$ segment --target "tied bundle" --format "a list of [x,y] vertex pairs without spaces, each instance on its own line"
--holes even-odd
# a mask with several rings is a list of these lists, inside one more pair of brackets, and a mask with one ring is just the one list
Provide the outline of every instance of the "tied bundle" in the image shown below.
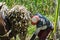
[[31,14],[25,7],[20,5],[17,5],[13,7],[9,12],[9,19],[12,25],[12,29],[15,29],[13,30],[19,32],[20,35],[19,36],[21,40],[25,40],[27,32],[27,29],[29,25],[29,21],[31,18]]

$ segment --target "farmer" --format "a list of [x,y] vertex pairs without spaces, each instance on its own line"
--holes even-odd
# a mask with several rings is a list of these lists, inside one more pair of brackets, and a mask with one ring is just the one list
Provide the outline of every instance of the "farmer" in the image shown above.
[[33,16],[31,21],[32,25],[36,25],[36,29],[37,28],[30,40],[34,40],[36,36],[36,34],[39,38],[39,40],[45,40],[50,32],[51,31],[53,30],[53,27],[50,21],[40,14],[38,13]]

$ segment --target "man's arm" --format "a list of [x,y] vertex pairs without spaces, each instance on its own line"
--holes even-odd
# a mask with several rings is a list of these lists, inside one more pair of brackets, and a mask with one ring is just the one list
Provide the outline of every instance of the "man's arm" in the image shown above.
[[36,36],[34,33],[30,40],[34,40]]
[[37,28],[37,29],[33,35],[30,40],[34,40],[36,36],[36,34],[37,36],[40,31],[40,28]]

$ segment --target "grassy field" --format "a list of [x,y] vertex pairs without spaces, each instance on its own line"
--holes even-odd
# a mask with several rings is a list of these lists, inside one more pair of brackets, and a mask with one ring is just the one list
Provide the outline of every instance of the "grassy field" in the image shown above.
[[[57,16],[55,17],[55,15],[57,15],[57,13],[56,13],[56,0],[0,0],[0,2],[6,2],[7,5],[9,8],[12,8],[13,6],[18,4],[18,5],[24,5],[32,14],[35,14],[37,12],[41,13],[43,15],[46,16],[47,19],[49,19],[53,24],[55,21],[57,21]],[[30,38],[36,29],[36,27],[32,25],[31,25],[28,27],[27,37]],[[19,40],[19,38],[17,37],[17,40]],[[60,3],[60,0],[59,0],[59,3]],[[27,40],[29,40],[27,39]],[[60,7],[59,8],[60,8]],[[56,14],[55,13],[56,13]],[[55,23],[56,24],[56,23]],[[56,26],[56,25],[55,26]],[[29,37],[28,36],[29,36]]]

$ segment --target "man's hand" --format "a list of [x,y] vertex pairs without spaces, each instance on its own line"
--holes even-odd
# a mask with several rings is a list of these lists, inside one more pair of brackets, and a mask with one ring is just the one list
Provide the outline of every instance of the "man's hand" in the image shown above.
[[34,33],[30,40],[34,40],[36,36]]

